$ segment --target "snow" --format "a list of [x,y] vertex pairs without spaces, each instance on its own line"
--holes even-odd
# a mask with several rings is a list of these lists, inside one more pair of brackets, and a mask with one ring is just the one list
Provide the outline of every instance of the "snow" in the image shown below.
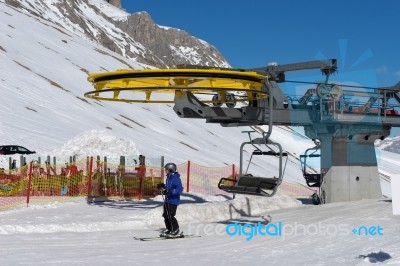
[[[84,198],[78,198],[71,201],[64,202],[32,205],[28,209],[24,208],[18,208],[13,210],[1,212],[0,217],[4,218],[0,226],[0,235],[21,234],[27,233],[32,234],[41,234],[67,232],[86,232],[124,230],[132,229],[134,230],[158,228],[163,226],[163,220],[159,218],[162,211],[162,198],[159,196],[153,199],[137,201],[113,201],[102,203],[86,205]],[[274,198],[257,197],[247,198],[239,195],[235,201],[229,201],[226,196],[214,196],[210,197],[192,193],[188,194],[184,193],[181,199],[183,204],[180,207],[180,215],[177,216],[181,224],[187,224],[194,220],[198,222],[213,222],[232,218],[229,213],[229,209],[233,208],[238,210],[245,209],[247,205],[251,205],[253,215],[259,215],[263,214],[267,211],[298,206],[302,204],[288,196],[284,195],[279,195]],[[106,213],[99,213],[98,206],[108,207],[114,210]],[[124,208],[138,210],[133,212],[120,212]],[[21,215],[27,218],[21,220]],[[53,211],[57,214],[52,215]]]
[[89,3],[92,5],[96,6],[102,13],[107,14],[107,16],[115,20],[123,21],[126,20],[129,15],[130,14],[108,3],[103,0],[89,0]]
[[[243,265],[369,265],[369,263],[380,262],[385,265],[398,265],[400,261],[400,216],[391,215],[391,203],[384,200],[366,200],[348,203],[337,203],[318,206],[302,205],[284,195],[278,195],[274,198],[250,197],[240,197],[234,200],[220,198],[216,200],[204,198],[195,194],[188,194],[182,198],[184,202],[178,207],[177,218],[183,231],[187,233],[198,234],[203,237],[177,240],[142,242],[134,240],[132,236],[145,237],[157,236],[163,226],[161,201],[159,197],[152,200],[127,202],[106,202],[87,204],[80,198],[65,202],[32,205],[28,208],[22,207],[0,213],[0,256],[7,265],[25,264],[36,265],[48,264],[67,265],[75,264],[84,265],[125,265],[129,263],[137,265],[153,265],[167,261],[172,265],[222,265],[226,264]],[[282,224],[282,236],[266,236],[256,235],[250,240],[246,240],[246,236],[229,236],[225,231],[228,224],[236,222],[251,225],[271,220],[270,225]],[[383,235],[355,235],[351,230],[362,226],[383,228]]]
[[390,137],[383,140],[384,141],[377,140],[376,145],[378,147],[383,150],[389,151],[395,153],[400,153],[400,136],[395,136],[397,137]]
[[171,29],[171,27],[164,26],[158,25],[156,26],[162,29],[167,30]]
[[390,198],[391,197],[391,193],[390,180],[392,175],[394,175],[399,174],[399,170],[400,154],[394,153],[379,149],[376,149],[377,155],[378,166],[380,174],[381,180],[381,186],[383,195],[384,195]]
[[70,155],[80,157],[95,156],[100,154],[104,156],[133,156],[131,155],[137,156],[140,154],[134,142],[121,139],[116,137],[106,130],[89,130],[91,131],[86,131],[78,135],[66,143],[59,149],[57,149],[49,153],[55,156],[66,156]]
[[399,215],[400,217],[400,174],[397,174],[393,176],[391,181],[392,199],[392,204],[393,214],[395,215]]
[[174,56],[182,57],[187,59],[190,60],[190,63],[195,65],[200,63],[201,59],[201,57],[194,47],[188,47],[182,46],[176,47],[172,45],[170,45],[170,47],[174,53]]
[[[124,32],[107,19],[108,18],[112,20],[126,20],[129,14],[102,0],[90,0],[89,2],[79,1],[77,6],[74,9],[75,14],[82,19],[84,23],[90,30],[94,36],[98,36],[102,32],[113,37],[113,41],[121,50],[123,54],[126,54],[125,48],[129,46],[130,51],[143,56],[149,52],[142,44],[126,36],[125,32]],[[60,25],[65,29],[79,36],[84,39],[91,41],[92,38],[87,36],[84,28],[68,19],[64,14],[65,10],[60,9],[55,5],[60,1],[56,0],[48,0],[44,2],[33,0],[23,0],[19,3],[24,7],[23,11],[27,13],[31,11],[38,13],[45,19]],[[97,12],[90,6],[92,5],[96,7],[101,11]]]

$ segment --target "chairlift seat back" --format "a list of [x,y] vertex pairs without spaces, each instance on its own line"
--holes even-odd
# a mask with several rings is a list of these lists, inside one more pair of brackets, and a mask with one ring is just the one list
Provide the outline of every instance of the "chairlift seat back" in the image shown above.
[[[276,178],[254,177],[250,175],[239,175],[236,180],[234,179],[223,178],[219,181],[218,188],[225,191],[230,193],[241,194],[253,195],[262,196],[267,196],[269,197],[275,194],[276,190],[279,185],[279,180],[280,179]],[[228,185],[224,182],[233,182]],[[265,190],[270,190],[273,192],[268,192]]]
[[242,176],[238,176],[238,181],[236,185],[236,186],[249,187],[259,188],[271,190],[275,188],[275,187],[278,183],[278,179],[276,178],[256,177],[255,177],[248,175],[240,175]]
[[304,177],[308,186],[311,187],[320,187],[321,185],[321,174],[305,174]]

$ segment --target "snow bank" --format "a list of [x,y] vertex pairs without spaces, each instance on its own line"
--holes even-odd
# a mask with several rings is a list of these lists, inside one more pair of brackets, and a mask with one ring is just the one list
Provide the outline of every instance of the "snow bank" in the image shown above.
[[[0,213],[1,224],[0,225],[0,235],[70,232],[91,232],[108,231],[131,230],[156,229],[164,226],[162,215],[163,210],[161,196],[150,200],[132,201],[112,201],[87,205],[84,198],[75,199],[67,202],[46,204],[34,204],[28,208],[20,208]],[[266,214],[270,211],[279,209],[300,206],[300,202],[288,196],[279,194],[272,198],[238,196],[233,201],[225,196],[205,196],[189,193],[182,196],[182,204],[178,207],[177,218],[181,226],[192,223],[213,222],[224,221],[244,216],[260,216]]]
[[53,150],[50,154],[57,156],[69,156],[73,155],[78,156],[94,156],[98,155],[105,156],[119,156],[123,155],[127,156],[131,155],[138,156],[140,153],[136,146],[135,142],[130,140],[126,140],[119,138],[114,135],[109,131],[105,130],[89,130],[91,131],[86,131],[78,135],[67,142],[61,148]]
[[[229,220],[244,216],[261,216],[266,214],[270,211],[280,209],[294,207],[301,205],[300,201],[294,199],[289,196],[282,194],[278,194],[272,198],[252,196],[237,195],[234,200],[227,200],[221,201],[221,196],[217,201],[201,203],[180,204],[176,217],[181,224],[198,223],[206,223]],[[150,211],[146,216],[145,220],[147,228],[156,226],[163,227],[163,221],[159,219],[162,212],[162,205]],[[182,198],[184,202],[186,197]]]

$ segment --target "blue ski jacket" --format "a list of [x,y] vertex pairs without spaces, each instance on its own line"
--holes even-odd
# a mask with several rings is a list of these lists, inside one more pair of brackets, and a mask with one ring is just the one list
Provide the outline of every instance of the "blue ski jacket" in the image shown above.
[[182,183],[180,178],[180,174],[177,172],[170,174],[167,176],[166,183],[166,188],[169,193],[166,197],[166,202],[170,204],[177,205],[181,204],[180,203],[180,194],[181,194],[183,190]]

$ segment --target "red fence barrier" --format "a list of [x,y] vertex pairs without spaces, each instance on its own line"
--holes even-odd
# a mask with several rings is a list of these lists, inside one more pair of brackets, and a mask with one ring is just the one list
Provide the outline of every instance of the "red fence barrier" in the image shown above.
[[187,181],[186,185],[187,187],[186,192],[189,192],[190,190],[190,161],[188,161],[187,164]]
[[92,181],[92,177],[93,161],[93,157],[90,157],[90,159],[86,161],[88,161],[87,167],[88,167],[88,176],[87,193],[87,199],[88,201],[91,195]]
[[32,179],[32,161],[29,165],[28,183],[27,192],[27,207],[29,206],[30,196],[31,187]]
[[[119,199],[139,199],[153,197],[158,195],[157,184],[165,182],[164,172],[162,166],[113,164],[108,162],[106,158],[102,160],[92,158],[64,165],[55,165],[31,163],[23,168],[8,174],[0,172],[0,210],[26,203],[42,201],[59,201],[63,198],[82,196],[87,196],[88,201],[93,200],[100,200],[108,198]],[[184,191],[208,195],[229,194],[218,189],[217,185],[221,178],[236,178],[236,165],[228,165],[221,167],[207,167],[189,161],[178,166],[178,171],[181,176]],[[297,197],[309,197],[315,191],[303,185],[284,181],[278,189],[283,193]]]
[[185,163],[178,165],[178,171],[181,175],[182,183],[185,187],[184,190],[196,193],[208,195],[228,194],[223,191],[219,190],[217,186],[219,181],[222,177],[227,178],[232,178],[232,166],[230,165],[225,166],[221,167],[212,167],[202,166],[189,161]]

